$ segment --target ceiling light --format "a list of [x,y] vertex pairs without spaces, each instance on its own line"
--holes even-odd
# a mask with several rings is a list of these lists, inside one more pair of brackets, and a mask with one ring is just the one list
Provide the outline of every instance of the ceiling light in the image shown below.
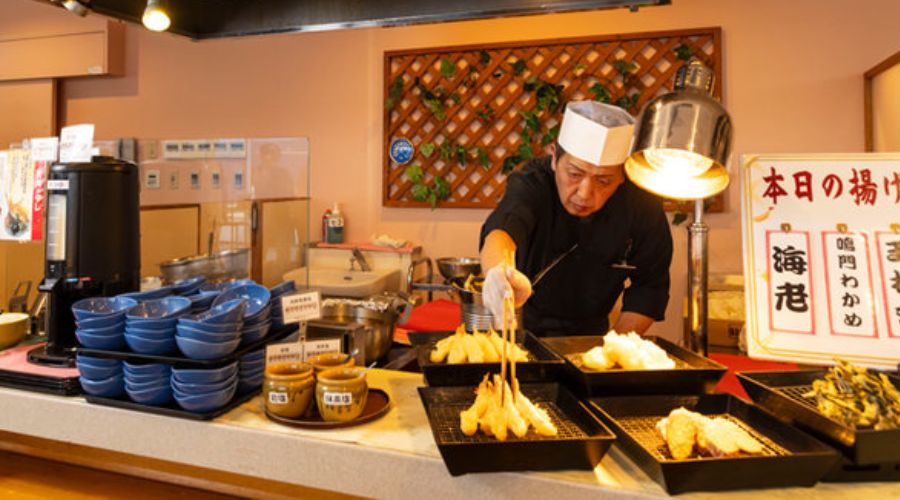
[[142,19],[143,25],[150,30],[159,32],[167,30],[171,23],[168,13],[162,5],[162,0],[148,0]]
[[62,0],[61,4],[68,10],[80,16],[84,17],[88,13],[88,9],[87,4],[91,0]]

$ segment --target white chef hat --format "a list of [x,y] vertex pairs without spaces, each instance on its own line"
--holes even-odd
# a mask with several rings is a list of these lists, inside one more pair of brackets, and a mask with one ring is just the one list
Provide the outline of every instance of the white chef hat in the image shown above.
[[561,126],[558,142],[566,152],[589,163],[601,166],[620,165],[624,163],[630,152],[635,124],[635,119],[626,111],[619,107],[594,101],[572,101],[567,104]]

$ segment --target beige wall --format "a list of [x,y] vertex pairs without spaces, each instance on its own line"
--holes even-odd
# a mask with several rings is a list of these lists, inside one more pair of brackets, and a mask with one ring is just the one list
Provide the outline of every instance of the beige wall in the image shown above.
[[873,150],[879,152],[900,151],[900,62],[887,70],[872,78],[872,106]]
[[[318,214],[334,200],[344,203],[349,239],[362,240],[379,231],[418,241],[431,256],[476,254],[478,229],[487,212],[483,210],[390,209],[381,207],[382,51],[407,48],[714,26],[723,27],[725,102],[733,117],[736,133],[732,170],[735,174],[738,154],[752,152],[863,151],[862,73],[898,49],[896,19],[900,18],[900,3],[895,0],[676,0],[671,6],[642,9],[637,13],[620,10],[510,18],[385,29],[372,29],[194,42],[169,34],[154,34],[135,27],[127,30],[126,77],[66,80],[61,86],[62,123],[95,122],[99,138],[117,137],[309,136],[311,142],[313,234],[317,232]],[[741,272],[738,181],[728,191],[728,212],[711,216],[711,272]],[[673,266],[673,298],[666,323],[655,331],[672,336],[680,331],[680,302],[685,284],[685,240],[682,228],[675,229],[676,256]],[[29,0],[6,0],[0,7],[0,24],[20,22],[8,14],[25,9],[30,14],[56,11]]]

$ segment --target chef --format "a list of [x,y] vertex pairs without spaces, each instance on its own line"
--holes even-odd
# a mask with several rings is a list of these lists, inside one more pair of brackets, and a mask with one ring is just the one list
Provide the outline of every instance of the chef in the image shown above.
[[[534,159],[509,176],[505,194],[482,227],[480,241],[482,267],[486,270],[483,291],[485,304],[493,314],[496,328],[500,326],[504,296],[514,296],[517,308],[522,307],[524,328],[541,335],[603,334],[609,330],[608,317],[619,296],[623,295],[621,314],[613,328],[617,332],[644,332],[656,321],[662,320],[669,296],[669,267],[672,255],[672,241],[668,222],[660,199],[638,188],[625,177],[623,165],[630,152],[635,120],[622,108],[593,101],[574,101],[567,103],[558,139],[549,156]],[[505,265],[505,257],[512,250],[515,255],[515,268]]]

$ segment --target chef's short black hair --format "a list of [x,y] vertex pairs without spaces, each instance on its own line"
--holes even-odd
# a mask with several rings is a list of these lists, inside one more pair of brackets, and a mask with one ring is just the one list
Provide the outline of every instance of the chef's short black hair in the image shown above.
[[567,151],[562,147],[558,141],[555,144],[555,160],[558,162],[561,157],[567,153]]

